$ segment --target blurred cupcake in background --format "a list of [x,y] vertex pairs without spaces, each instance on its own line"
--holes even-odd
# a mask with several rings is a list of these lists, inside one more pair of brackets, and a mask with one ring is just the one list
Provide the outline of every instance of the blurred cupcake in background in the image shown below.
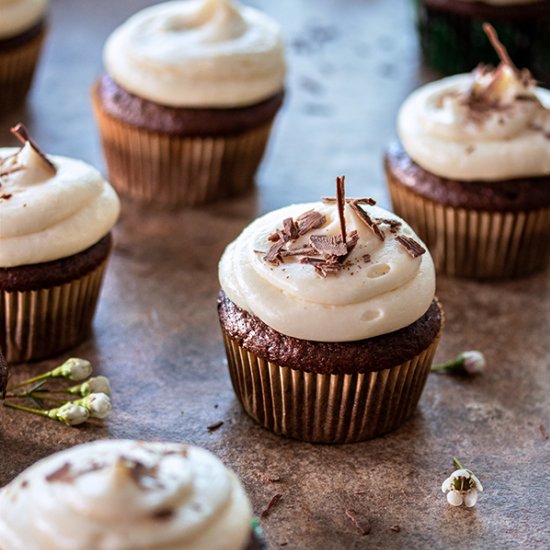
[[412,94],[401,107],[398,119],[399,142],[390,146],[385,156],[385,168],[394,210],[408,220],[431,250],[438,272],[474,278],[499,278],[525,275],[548,266],[550,252],[550,91],[537,87],[528,70],[517,70],[491,27],[487,25],[486,30],[502,61],[496,69],[482,65],[472,73],[454,76],[423,86]]
[[279,25],[265,14],[232,0],[188,0],[159,4],[139,12],[114,31],[105,45],[104,58],[106,73],[93,86],[93,100],[110,179],[120,192],[142,200],[172,206],[191,206],[242,193],[251,188],[266,146],[273,120],[283,101],[284,93],[285,63],[282,38]]
[[0,113],[4,113],[17,106],[23,102],[30,88],[46,32],[46,13],[48,0],[0,0]]
[[82,550],[260,550],[266,546],[253,518],[251,505],[237,476],[210,452],[194,446],[171,443],[124,440],[104,440],[77,446],[48,457],[30,467],[0,491],[0,538],[3,550],[54,550],[61,549]]
[[9,363],[40,359],[56,355],[84,340],[89,333],[111,246],[111,230],[117,219],[119,211],[119,199],[110,184],[104,180],[96,169],[78,160],[59,156],[46,156],[29,137],[25,129],[20,125],[12,131],[25,143],[22,148],[0,148],[0,345]]
[[415,0],[418,11],[418,24],[423,55],[427,63],[437,70],[446,74],[454,74],[472,70],[478,62],[496,64],[497,57],[485,38],[482,27],[484,22],[489,22],[495,27],[503,43],[518,66],[530,68],[535,78],[550,87],[550,1],[546,0]]

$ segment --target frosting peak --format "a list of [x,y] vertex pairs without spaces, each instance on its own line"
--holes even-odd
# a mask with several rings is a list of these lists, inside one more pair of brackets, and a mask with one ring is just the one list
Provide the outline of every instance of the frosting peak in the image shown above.
[[78,160],[57,156],[48,156],[55,171],[28,141],[21,149],[9,148],[0,148],[0,267],[11,267],[45,262],[69,256],[82,251],[96,243],[111,230],[119,214],[119,200],[113,189],[94,168]]
[[[336,342],[360,340],[395,331],[412,323],[424,314],[433,300],[435,289],[434,267],[430,255],[424,251],[410,227],[396,215],[371,204],[360,204],[361,213],[348,202],[343,209],[348,245],[340,252],[342,225],[336,202],[293,205],[267,214],[249,225],[235,241],[228,246],[220,262],[219,275],[221,286],[227,296],[238,306],[259,318],[272,328],[288,336],[315,341]],[[312,229],[289,238],[293,231],[290,219],[299,226],[304,214],[312,210],[321,217]],[[286,244],[279,249],[279,256],[272,260],[278,245],[275,235]],[[402,243],[419,246],[414,252]],[[281,225],[287,226],[282,232]]]
[[208,548],[219,550],[243,550],[250,535],[251,507],[237,478],[214,455],[202,449],[177,444],[111,440],[81,445],[49,457],[33,466],[0,491],[0,538],[3,550],[144,550],[201,550]]
[[282,39],[279,26],[268,16],[253,8],[243,6],[231,0],[189,0],[162,3],[138,12],[114,32],[107,41],[104,52],[104,60],[107,71],[117,83],[132,93],[160,104],[177,107],[233,107],[244,106],[259,102],[283,89],[285,69]]

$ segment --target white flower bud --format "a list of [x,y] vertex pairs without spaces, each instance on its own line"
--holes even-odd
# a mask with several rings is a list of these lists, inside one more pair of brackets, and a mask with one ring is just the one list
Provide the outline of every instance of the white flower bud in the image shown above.
[[78,358],[70,358],[59,367],[60,373],[59,375],[74,381],[82,381],[91,376],[93,369],[91,363],[86,360]]
[[484,356],[481,352],[477,351],[466,351],[461,354],[462,361],[462,365],[467,374],[471,375],[475,375],[480,373],[484,370],[486,365],[486,361]]
[[89,395],[93,393],[102,393],[111,397],[112,391],[110,382],[108,378],[104,376],[97,376],[90,379],[82,385],[80,391],[81,395],[85,396]]
[[76,404],[70,402],[58,408],[51,410],[49,416],[58,420],[69,426],[73,426],[81,424],[87,421],[90,415],[89,411],[85,408]]
[[467,491],[464,495],[464,505],[467,507],[471,507],[475,506],[476,503],[478,498],[478,494],[477,490],[474,488]]
[[92,393],[83,399],[78,401],[78,403],[89,411],[91,417],[101,419],[106,418],[110,413],[112,409],[111,399],[104,393]]
[[453,506],[460,506],[463,502],[463,498],[460,492],[459,491],[451,490],[451,491],[447,493],[447,502]]

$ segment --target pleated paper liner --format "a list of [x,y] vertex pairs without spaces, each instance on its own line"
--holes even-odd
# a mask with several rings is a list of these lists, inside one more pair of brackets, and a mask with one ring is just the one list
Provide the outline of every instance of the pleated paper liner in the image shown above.
[[413,413],[427,379],[444,323],[443,310],[438,302],[442,318],[440,330],[433,342],[419,354],[402,364],[375,372],[348,374],[320,374],[301,371],[275,364],[246,350],[224,332],[224,340],[232,383],[236,394],[247,413],[262,426],[276,433],[304,441],[330,443],[346,443],[357,442],[375,437],[396,429]]
[[89,332],[97,303],[107,260],[106,258],[97,268],[81,277],[62,285],[39,290],[17,291],[0,291],[0,345],[8,362],[15,363],[46,358],[56,355],[76,345],[85,339]]
[[388,170],[386,174],[394,211],[409,223],[429,248],[438,272],[446,275],[479,279],[494,279],[524,276],[545,268],[550,259],[550,208],[545,208],[531,211],[509,212],[498,212],[471,210],[449,206],[435,202],[419,195],[399,182]]
[[266,124],[239,134],[213,137],[193,137],[177,136],[144,130],[124,123],[104,112],[97,99],[93,93],[94,107],[100,130],[110,181],[120,192],[140,200],[168,206],[194,206],[214,201],[226,197],[241,195],[253,187],[255,174],[262,159],[270,133],[272,121]]
[[22,103],[26,96],[32,83],[36,65],[38,61],[46,31],[42,30],[25,44],[4,50],[0,50],[0,112],[5,111]]

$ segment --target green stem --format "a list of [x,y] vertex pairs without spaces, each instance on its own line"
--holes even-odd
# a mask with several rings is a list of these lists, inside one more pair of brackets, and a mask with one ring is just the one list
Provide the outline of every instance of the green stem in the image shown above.
[[51,371],[41,375],[31,378],[13,386],[9,388],[8,387],[8,391],[13,392],[13,389],[14,390],[27,385],[44,380],[52,377],[53,373]]
[[25,406],[16,404],[11,402],[4,401],[3,405],[6,407],[18,410],[35,414],[43,416],[49,416],[48,411],[46,411]]
[[456,358],[443,363],[431,366],[431,371],[434,372],[441,372],[445,371],[449,369],[455,368],[461,364],[461,359]]
[[453,457],[453,462],[454,466],[458,469],[465,469],[464,467],[456,457]]

